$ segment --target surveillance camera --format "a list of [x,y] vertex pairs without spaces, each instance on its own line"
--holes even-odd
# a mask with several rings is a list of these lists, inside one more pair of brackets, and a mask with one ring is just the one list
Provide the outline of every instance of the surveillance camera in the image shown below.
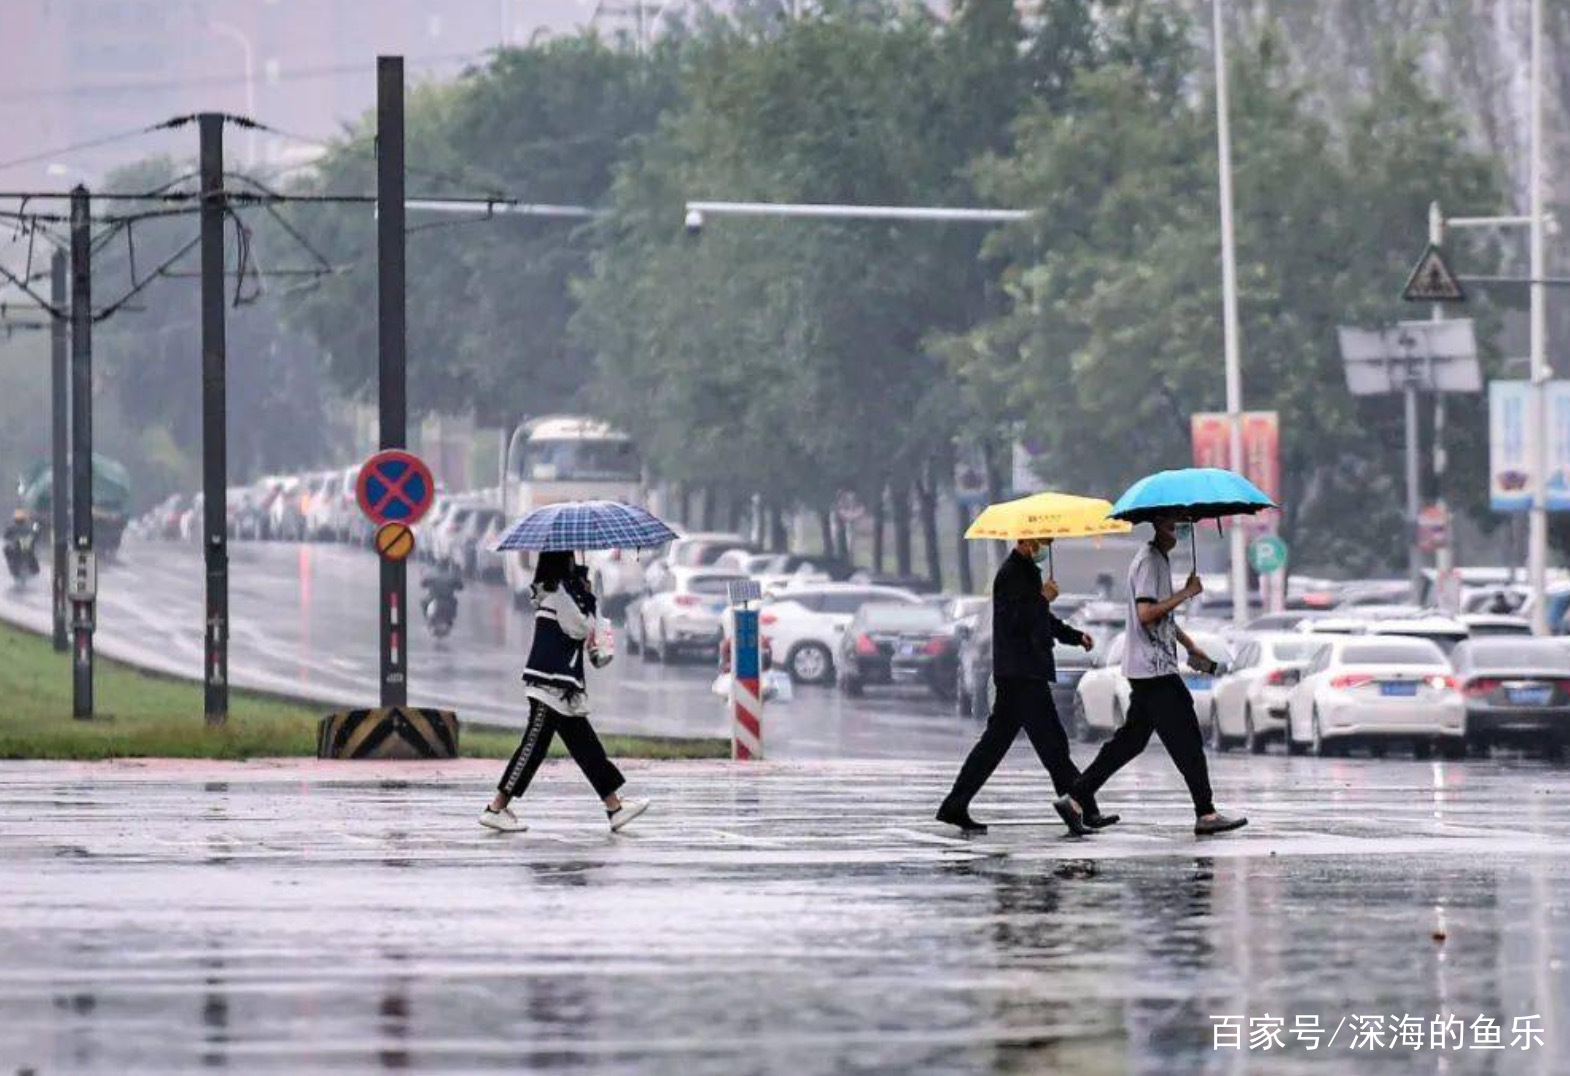
[[695,209],[691,209],[686,212],[684,225],[687,232],[690,236],[696,237],[701,233],[704,223],[703,213]]

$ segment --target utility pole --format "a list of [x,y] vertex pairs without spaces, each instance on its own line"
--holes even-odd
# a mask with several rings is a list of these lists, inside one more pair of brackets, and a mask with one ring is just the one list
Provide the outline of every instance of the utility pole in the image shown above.
[[1530,341],[1531,379],[1528,442],[1531,450],[1532,498],[1529,520],[1528,573],[1532,596],[1532,627],[1535,635],[1547,634],[1546,596],[1547,542],[1546,474],[1547,468],[1547,383],[1552,375],[1546,352],[1546,329],[1543,182],[1543,79],[1543,0],[1531,0],[1531,92],[1530,213]]
[[94,714],[94,664],[93,637],[95,613],[96,568],[93,549],[92,392],[91,326],[91,200],[88,190],[79,184],[71,193],[71,234],[72,292],[71,298],[72,418],[72,515],[73,547],[71,593],[73,612],[73,718],[90,720]]
[[223,114],[203,113],[199,115],[201,313],[202,362],[203,516],[203,546],[206,581],[206,616],[204,676],[206,725],[215,727],[225,725],[228,712],[228,613],[226,363],[224,219],[227,207],[223,173]]
[[51,328],[51,427],[52,449],[51,492],[51,530],[53,553],[53,645],[56,652],[70,651],[67,587],[66,583],[69,557],[70,495],[68,471],[69,391],[69,335],[66,321],[69,285],[69,270],[66,252],[56,249],[51,261],[51,304],[53,309]]
[[[406,364],[404,68],[402,56],[379,56],[377,63],[377,188],[379,411],[380,449],[406,448]],[[407,582],[405,562],[380,556],[380,705],[384,709],[407,705]]]

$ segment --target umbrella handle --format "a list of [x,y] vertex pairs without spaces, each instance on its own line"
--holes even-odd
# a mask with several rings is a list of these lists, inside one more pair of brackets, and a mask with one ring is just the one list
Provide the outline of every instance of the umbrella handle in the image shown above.
[[1192,571],[1194,575],[1198,576],[1197,545],[1197,527],[1192,525],[1190,527]]
[[1049,541],[1047,545],[1048,553],[1048,580],[1052,582],[1055,578],[1055,573],[1053,557],[1053,544]]

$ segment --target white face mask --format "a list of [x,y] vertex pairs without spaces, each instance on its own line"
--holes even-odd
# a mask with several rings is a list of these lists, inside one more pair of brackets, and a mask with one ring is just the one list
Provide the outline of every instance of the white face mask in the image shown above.
[[1039,566],[1047,564],[1050,559],[1050,547],[1042,544],[1032,555],[1032,560]]
[[1189,540],[1192,534],[1193,528],[1193,524],[1184,522],[1176,524],[1174,530],[1174,535],[1177,541],[1181,542]]

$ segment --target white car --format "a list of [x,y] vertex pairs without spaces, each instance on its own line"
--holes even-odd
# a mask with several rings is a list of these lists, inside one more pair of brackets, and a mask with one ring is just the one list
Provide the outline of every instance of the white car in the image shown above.
[[1211,697],[1210,734],[1212,748],[1222,752],[1237,744],[1255,754],[1263,753],[1269,739],[1284,738],[1288,697],[1300,678],[1301,673],[1323,642],[1296,632],[1260,632],[1243,639],[1230,672],[1218,680]]
[[352,533],[365,518],[358,504],[356,488],[360,469],[356,466],[336,472],[329,484],[327,494],[321,501],[322,521],[330,537],[345,542],[350,540]]
[[714,660],[718,659],[722,637],[722,622],[728,606],[729,584],[748,579],[740,572],[705,568],[673,568],[655,591],[629,608],[626,632],[629,649],[641,650],[645,661],[671,661],[681,651],[701,651]]
[[843,583],[797,585],[766,601],[760,611],[760,630],[769,643],[771,660],[776,667],[784,669],[797,684],[831,685],[835,679],[834,652],[840,636],[862,606],[870,601],[920,604],[920,599],[911,592],[899,588]]
[[1382,754],[1389,739],[1410,740],[1421,757],[1437,745],[1447,757],[1464,757],[1466,704],[1444,652],[1436,642],[1426,638],[1380,635],[1327,636],[1289,697],[1287,744],[1289,754],[1333,755],[1358,739],[1369,740],[1376,754]]
[[[1122,726],[1126,718],[1131,697],[1130,685],[1122,671],[1122,663],[1126,646],[1126,632],[1119,632],[1109,643],[1097,664],[1082,676],[1076,689],[1074,722],[1087,738],[1105,738]],[[1185,665],[1180,670],[1193,698],[1196,713],[1202,728],[1207,727],[1215,678]],[[1221,636],[1211,632],[1184,629],[1193,642],[1213,660],[1228,665],[1232,659],[1231,647]]]
[[638,552],[629,550],[606,550],[586,553],[585,563],[590,572],[592,589],[599,596],[604,614],[614,620],[622,619],[628,606],[646,589],[648,560]]
[[649,564],[645,570],[645,583],[648,588],[657,590],[665,585],[668,574],[674,569],[684,567],[712,567],[726,551],[734,549],[750,550],[750,543],[741,535],[731,532],[700,532],[681,536],[671,541],[661,556]]
[[301,506],[304,491],[301,478],[287,475],[283,480],[269,507],[271,538],[281,541],[298,541],[303,539],[304,521]]

